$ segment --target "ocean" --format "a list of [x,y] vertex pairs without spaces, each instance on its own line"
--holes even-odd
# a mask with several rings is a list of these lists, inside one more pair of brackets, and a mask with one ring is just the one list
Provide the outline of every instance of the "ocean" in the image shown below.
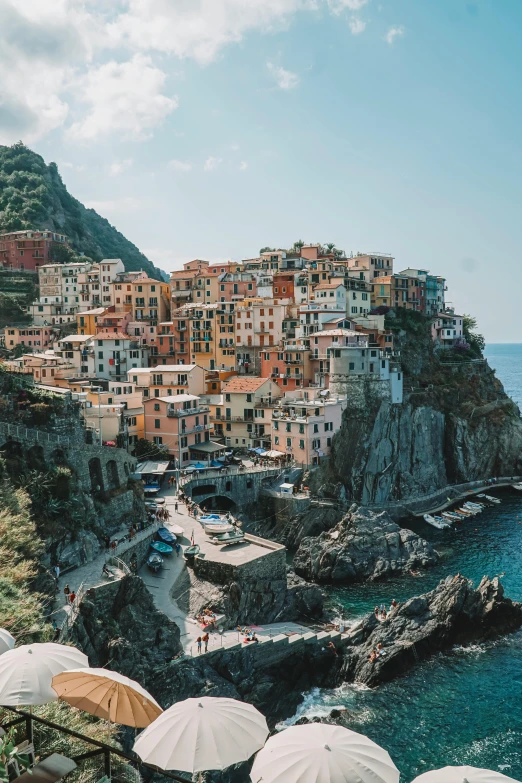
[[[408,783],[423,772],[449,765],[469,765],[488,768],[522,781],[522,632],[493,643],[454,649],[418,665],[408,674],[374,690],[355,685],[344,685],[334,690],[315,689],[307,694],[297,714],[289,723],[302,716],[323,715],[335,707],[345,707],[351,714],[351,728],[366,735],[388,750],[401,773],[401,783]],[[439,531],[417,520],[410,526],[434,543],[443,556],[441,564],[421,578],[407,578],[379,583],[329,589],[329,599],[341,607],[346,621],[350,623],[382,602],[389,606],[392,599],[403,600],[431,589],[445,576],[459,572],[478,583],[483,575],[493,576],[501,574],[507,596],[522,601],[522,494],[510,489],[498,489],[491,493],[501,498],[502,503],[446,531]],[[522,344],[488,345],[486,356],[511,397],[522,407]]]

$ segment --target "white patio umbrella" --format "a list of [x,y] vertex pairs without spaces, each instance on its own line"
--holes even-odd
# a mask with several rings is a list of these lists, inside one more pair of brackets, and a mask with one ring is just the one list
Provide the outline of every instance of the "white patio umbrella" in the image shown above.
[[100,668],[84,668],[64,671],[54,676],[52,680],[52,686],[60,699],[75,707],[95,716],[122,725],[141,728],[148,726],[162,713],[162,709],[150,694],[135,681],[116,672]]
[[0,706],[26,706],[44,704],[59,699],[51,684],[53,676],[65,670],[88,666],[88,657],[76,648],[54,643],[36,643],[18,647],[7,652],[0,656]]
[[271,737],[256,757],[250,776],[253,783],[326,783],[399,783],[399,772],[387,752],[365,736],[339,726],[317,723],[313,723],[289,728]]
[[15,638],[6,630],[0,627],[0,655],[1,655],[9,650],[14,648],[15,644]]
[[499,772],[468,766],[455,767],[449,766],[441,769],[429,771],[418,776],[412,783],[518,783],[512,778],[506,776]]
[[200,697],[188,699],[173,705],[140,734],[133,749],[142,760],[165,770],[174,770],[195,773],[203,771],[220,770],[248,759],[263,746],[268,735],[268,728],[264,716],[250,704],[227,698]]

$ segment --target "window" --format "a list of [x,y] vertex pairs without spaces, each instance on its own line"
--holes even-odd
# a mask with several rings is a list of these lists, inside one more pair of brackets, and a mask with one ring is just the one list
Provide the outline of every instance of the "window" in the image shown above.
[[330,437],[329,436],[326,440],[327,447],[330,447],[332,442],[332,438]]
[[277,436],[275,436],[274,441],[275,445],[279,445],[279,437]]
[[324,424],[324,428],[325,432],[332,431],[333,431],[333,422],[327,422]]
[[273,428],[274,430],[278,430],[279,428],[279,422],[277,421],[273,421]]
[[287,448],[291,448],[292,444],[292,442],[291,438],[287,438],[286,441]]
[[349,370],[355,370],[355,363],[353,362],[349,362]]
[[231,397],[230,393],[226,393],[225,396],[225,400],[226,402],[230,402],[231,401]]
[[153,438],[153,442],[157,445],[162,445],[163,443],[162,437],[160,436],[154,436]]
[[299,447],[300,449],[304,449],[305,448],[305,444],[304,440],[301,439],[299,442]]
[[104,366],[103,364],[99,364],[99,372],[103,372],[104,370]]
[[286,426],[286,432],[291,432],[291,423],[287,423]]
[[161,425],[161,420],[159,419],[155,419],[155,423],[154,425],[156,429],[159,429]]
[[154,410],[156,411],[160,411],[160,405],[159,403],[155,403],[154,406]]
[[319,425],[317,423],[313,425],[313,431],[314,433],[318,433],[319,429]]
[[246,397],[246,401],[248,402],[252,402],[252,394],[247,394]]

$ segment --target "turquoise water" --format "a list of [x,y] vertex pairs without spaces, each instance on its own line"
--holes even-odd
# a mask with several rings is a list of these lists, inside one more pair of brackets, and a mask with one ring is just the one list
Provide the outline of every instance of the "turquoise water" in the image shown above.
[[[351,728],[368,736],[388,750],[402,774],[401,781],[407,782],[428,769],[465,764],[504,771],[506,775],[522,781],[522,636],[522,632],[491,644],[455,649],[419,665],[407,675],[377,689],[346,685],[332,691],[316,690],[307,694],[298,715],[327,714],[332,708],[342,706],[352,713]],[[443,557],[441,564],[421,578],[410,578],[329,590],[330,599],[341,607],[348,623],[382,602],[388,605],[392,599],[402,600],[433,588],[443,576],[459,572],[478,583],[484,574],[491,576],[501,574],[507,595],[522,601],[522,495],[512,490],[493,490],[503,503],[447,531],[439,531],[415,520],[410,526],[434,543]],[[509,394],[522,406],[522,345],[497,345],[488,347],[487,356]]]

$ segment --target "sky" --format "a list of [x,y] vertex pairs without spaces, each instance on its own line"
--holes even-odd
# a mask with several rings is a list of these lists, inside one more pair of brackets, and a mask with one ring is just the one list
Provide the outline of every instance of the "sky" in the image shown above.
[[395,268],[422,267],[448,278],[448,297],[458,312],[472,312],[489,342],[522,342],[518,318],[522,243],[522,98],[521,0],[104,0],[0,0],[0,145],[21,140],[47,159],[56,161],[70,193],[102,214],[167,273],[195,257],[216,261],[254,257],[262,246],[288,247],[296,240],[334,243],[347,252],[389,252],[395,257]]

